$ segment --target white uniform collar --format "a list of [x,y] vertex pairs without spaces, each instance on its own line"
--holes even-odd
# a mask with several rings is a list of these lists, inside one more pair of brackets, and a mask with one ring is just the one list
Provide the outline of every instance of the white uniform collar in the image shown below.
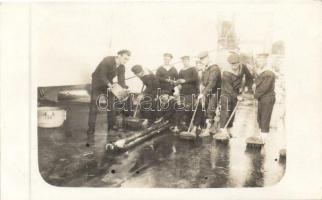
[[172,68],[172,65],[162,65],[162,67],[168,71]]

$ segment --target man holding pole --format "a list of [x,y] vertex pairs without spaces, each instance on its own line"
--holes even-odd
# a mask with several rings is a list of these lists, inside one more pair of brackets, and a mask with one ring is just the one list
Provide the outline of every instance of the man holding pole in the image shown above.
[[204,107],[206,112],[204,119],[207,119],[201,121],[201,126],[205,126],[206,123],[212,124],[214,120],[214,118],[216,114],[216,110],[220,94],[221,80],[221,71],[218,65],[212,63],[210,59],[209,53],[206,51],[205,52],[201,52],[198,56],[203,67],[201,78],[200,83],[201,81],[200,90],[200,94],[198,98],[203,100]]
[[227,60],[230,65],[223,71],[222,75],[221,96],[220,100],[221,104],[220,119],[220,124],[221,134],[228,138],[233,136],[230,129],[232,129],[235,113],[237,106],[237,102],[242,100],[242,96],[239,96],[240,90],[242,83],[243,75],[238,54],[233,53],[228,56]]

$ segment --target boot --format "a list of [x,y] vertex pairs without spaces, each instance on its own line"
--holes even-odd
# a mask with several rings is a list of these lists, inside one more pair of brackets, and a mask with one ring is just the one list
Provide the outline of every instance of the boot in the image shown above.
[[197,129],[196,127],[196,135],[197,137],[201,134],[202,130],[199,126]]
[[174,126],[176,127],[173,127],[172,132],[175,133],[179,133],[180,132],[178,128],[178,126]]
[[187,131],[185,130],[188,130],[188,127],[185,122],[183,122],[180,124],[181,130]]
[[198,134],[197,133],[197,127],[195,126],[194,125],[189,134],[194,135]]
[[221,127],[220,132],[219,134],[224,135],[222,136],[230,137],[228,131],[226,127],[226,129],[222,128]]
[[227,132],[230,138],[233,138],[232,131],[231,133],[231,128],[229,128],[231,127],[227,128]]

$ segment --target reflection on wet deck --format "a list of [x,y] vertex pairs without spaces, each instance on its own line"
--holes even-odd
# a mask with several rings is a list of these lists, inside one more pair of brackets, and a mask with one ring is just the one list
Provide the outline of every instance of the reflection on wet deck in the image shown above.
[[98,115],[97,130],[94,145],[90,147],[85,147],[88,109],[83,105],[63,105],[67,110],[68,119],[65,123],[64,127],[56,129],[38,129],[39,149],[39,167],[42,177],[50,184],[61,186],[113,187],[172,187],[176,188],[239,187],[258,187],[274,185],[282,178],[285,171],[285,160],[279,159],[279,150],[285,147],[285,131],[279,113],[283,105],[276,104],[271,133],[265,146],[261,149],[248,149],[245,142],[246,138],[255,132],[255,109],[252,104],[244,104],[237,110],[233,133],[234,137],[227,144],[217,143],[208,136],[203,137],[193,141],[181,140],[169,132],[144,143],[123,154],[114,155],[105,151],[106,138],[111,139],[110,134],[108,138],[105,129],[105,114]]

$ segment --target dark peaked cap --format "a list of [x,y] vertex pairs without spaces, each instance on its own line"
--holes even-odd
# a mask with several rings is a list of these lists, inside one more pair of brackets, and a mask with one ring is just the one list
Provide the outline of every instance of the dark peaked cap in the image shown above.
[[141,73],[143,70],[142,66],[140,65],[134,65],[131,69],[131,71],[135,74]]

